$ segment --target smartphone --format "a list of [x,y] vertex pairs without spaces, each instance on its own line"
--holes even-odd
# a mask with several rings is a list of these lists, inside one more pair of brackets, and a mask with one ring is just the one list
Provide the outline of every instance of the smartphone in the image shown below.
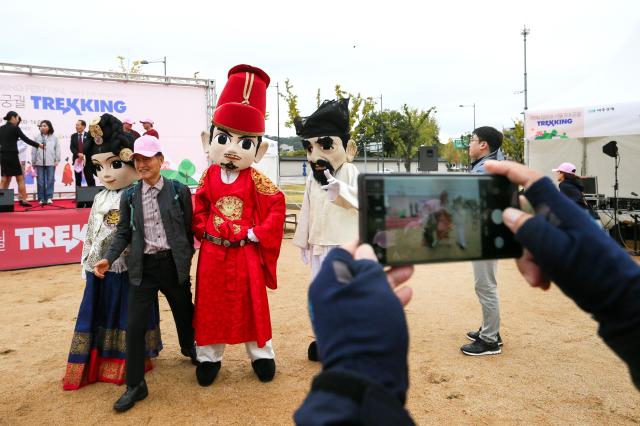
[[522,249],[502,220],[502,211],[508,207],[518,207],[518,187],[502,176],[474,174],[369,174],[359,174],[358,183],[360,241],[372,245],[379,261],[386,265],[396,265],[520,257]]

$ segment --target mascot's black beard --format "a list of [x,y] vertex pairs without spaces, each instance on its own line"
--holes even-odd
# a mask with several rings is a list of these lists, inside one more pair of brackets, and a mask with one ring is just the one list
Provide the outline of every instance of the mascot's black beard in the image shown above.
[[232,171],[238,168],[234,163],[230,161],[226,163],[221,163],[220,165],[229,171]]
[[[315,180],[322,185],[327,185],[328,183],[326,176],[324,174],[324,169],[328,170],[334,176],[334,169],[331,164],[327,160],[320,159],[316,162],[309,161],[313,175]],[[317,170],[316,166],[322,169],[321,170]]]

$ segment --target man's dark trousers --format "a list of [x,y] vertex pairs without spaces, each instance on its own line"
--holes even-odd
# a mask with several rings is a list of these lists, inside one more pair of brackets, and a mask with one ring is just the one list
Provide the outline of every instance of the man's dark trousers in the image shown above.
[[157,297],[158,289],[164,294],[171,308],[174,318],[181,348],[189,350],[193,347],[194,337],[194,332],[192,324],[193,310],[192,296],[189,282],[179,283],[176,267],[170,251],[155,255],[144,255],[143,260],[142,283],[138,286],[130,285],[126,342],[127,347],[126,356],[126,382],[128,386],[136,386],[144,379],[145,348],[145,335],[153,304]]
[[[85,180],[88,186],[95,186],[95,179],[90,168],[86,165],[85,164],[84,171]],[[82,184],[82,178],[83,172],[78,173],[74,171],[76,186],[81,186]]]

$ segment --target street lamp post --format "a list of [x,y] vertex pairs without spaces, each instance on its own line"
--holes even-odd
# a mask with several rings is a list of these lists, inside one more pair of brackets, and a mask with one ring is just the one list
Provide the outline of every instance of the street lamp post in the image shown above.
[[[525,25],[521,31],[521,35],[523,36],[524,50],[524,106],[523,123],[523,127],[526,133],[526,112],[528,108],[528,102],[527,95],[528,97],[527,78],[527,62],[526,43],[527,37],[530,33],[530,29]],[[529,160],[529,145],[527,140],[525,136],[524,141],[524,161],[528,166]]]
[[476,126],[476,106],[475,101],[473,104],[465,105],[461,104],[458,106],[462,108],[465,107],[472,107],[473,109],[473,130],[475,130]]
[[145,64],[159,63],[163,63],[164,67],[164,74],[165,78],[167,76],[166,63],[166,57],[165,55],[162,59],[154,60],[153,61],[143,60],[139,61],[139,63],[144,65]]
[[382,102],[382,93],[379,98],[380,100],[380,141],[382,153],[382,172],[384,173],[385,169],[385,165],[384,160],[385,162],[384,141],[384,126],[382,118],[382,113],[383,109]]
[[531,34],[530,33],[530,29],[525,26],[524,26],[522,30],[521,31],[521,35],[523,36],[524,48],[524,108],[525,112],[528,108],[527,99],[527,62],[526,43],[527,35]]
[[[383,99],[382,94],[378,97],[371,97],[370,99],[380,99],[380,126],[378,130],[380,135],[380,148],[382,151],[382,155],[381,159],[379,154],[378,156],[377,161],[377,169],[379,172],[380,164],[380,160],[382,160],[382,170],[384,173],[384,160],[385,156],[384,147],[384,127],[382,119],[382,114],[383,110],[382,101]],[[365,145],[365,172],[366,170],[367,159],[366,154],[366,143]]]

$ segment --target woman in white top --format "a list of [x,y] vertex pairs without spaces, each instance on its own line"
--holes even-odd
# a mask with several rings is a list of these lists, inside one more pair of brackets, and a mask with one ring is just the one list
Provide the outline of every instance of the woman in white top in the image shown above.
[[37,188],[38,198],[40,205],[53,204],[54,180],[54,174],[55,168],[59,164],[61,156],[60,150],[60,146],[54,132],[53,126],[49,120],[42,120],[39,126],[41,132],[35,139],[36,142],[42,144],[45,148],[36,149],[32,150],[32,164],[36,167],[37,173]]

